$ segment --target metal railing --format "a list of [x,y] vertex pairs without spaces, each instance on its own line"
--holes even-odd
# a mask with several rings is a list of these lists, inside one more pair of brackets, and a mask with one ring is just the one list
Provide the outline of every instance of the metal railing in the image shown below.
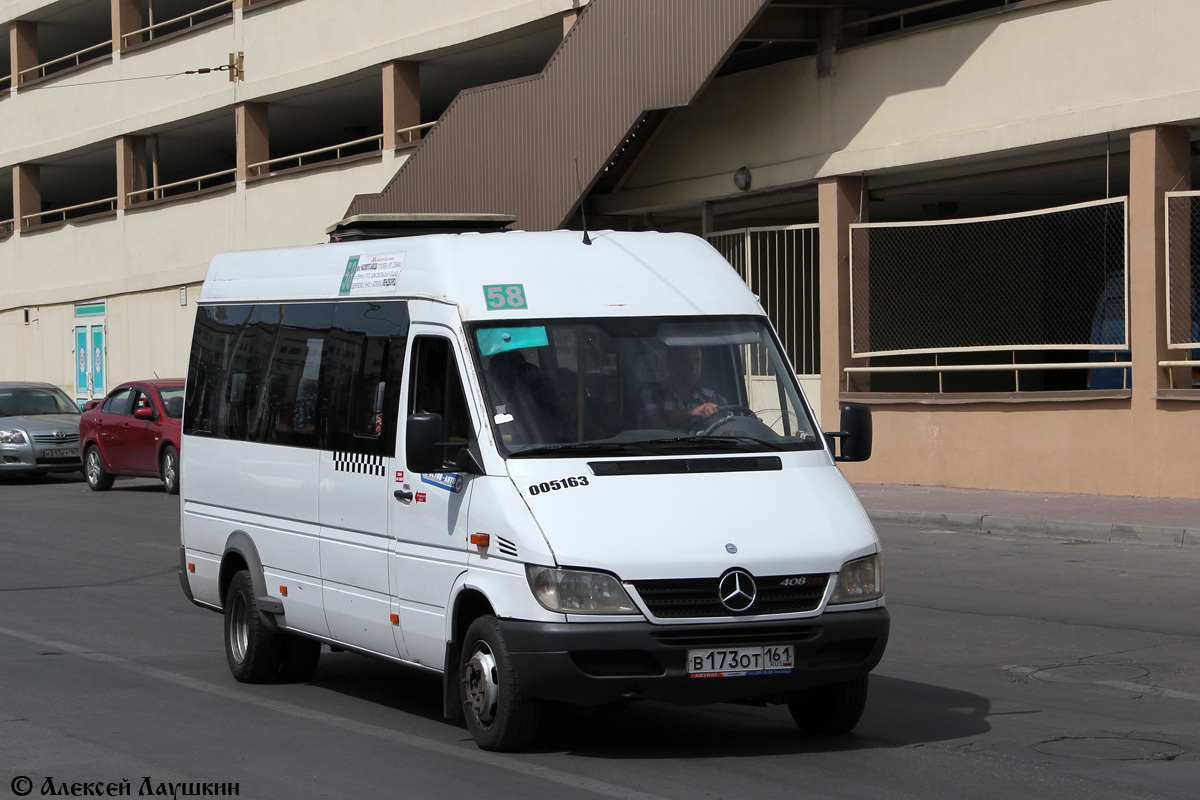
[[437,122],[431,122],[418,125],[401,128],[396,131],[397,137],[397,144],[409,144],[420,140],[424,136],[424,132],[433,127]]
[[818,227],[815,223],[789,226],[749,228],[708,234],[707,239],[732,265],[759,300],[771,321],[796,372],[802,375],[818,375],[820,371],[818,273]]
[[[1127,370],[1132,368],[1132,361],[1016,363],[993,364],[952,364],[844,367],[845,379],[845,391],[851,391],[850,378],[852,374],[882,373],[936,373],[938,380],[938,393],[944,393],[944,372],[1014,372],[1014,390],[1020,392],[1020,375],[1021,371],[1118,369]],[[1122,378],[1123,388],[1129,389],[1129,371],[1124,371]]]
[[[309,166],[313,165],[312,159],[316,158],[318,163],[339,159],[343,157],[343,151],[373,143],[375,146],[370,150],[363,150],[359,152],[374,152],[382,150],[382,133],[326,147],[258,162],[248,165],[248,169],[252,175],[257,176],[270,171],[270,168],[283,163],[294,162],[296,167],[305,166],[305,159],[309,159]],[[358,153],[346,153],[347,156],[360,154]]]
[[7,236],[12,234],[14,230],[15,219],[9,219],[7,220],[0,220],[0,236]]
[[[236,168],[221,171],[134,191],[127,193],[127,202],[135,203],[139,197],[146,196],[146,200],[159,200],[164,198],[166,191],[177,188],[195,185],[194,191],[198,192],[208,188],[215,188],[219,186],[231,185],[236,175]],[[230,180],[204,186],[205,181],[214,181],[221,178],[229,178]]]
[[12,79],[11,75],[7,75],[0,78],[0,91],[6,91],[11,89],[12,83]]
[[[117,196],[106,198],[65,207],[43,211],[28,215],[21,215],[22,226],[47,223],[46,217],[62,213],[62,221],[67,221],[67,213],[95,207],[106,206],[106,208],[98,209],[95,213],[101,213],[105,211],[116,211],[118,198]],[[29,220],[38,220],[32,224]]]
[[[1035,211],[978,218],[914,222],[853,224],[850,237],[851,351],[853,358],[933,356],[934,364],[877,363],[847,368],[846,376],[856,373],[937,373],[941,392],[943,372],[1013,372],[1018,391],[1020,371],[1077,369],[1124,369],[1127,360],[1054,361],[1052,356],[1034,364],[1017,362],[1018,351],[1067,352],[1091,351],[1101,358],[1128,359],[1128,306],[1127,199],[1119,198]],[[1107,372],[1107,388],[1129,388],[1127,371],[1117,386],[1114,372]],[[1007,351],[1012,353],[1012,363],[996,363]]]
[[1172,350],[1183,351],[1184,359],[1159,361],[1159,366],[1168,370],[1171,388],[1176,388],[1177,368],[1191,369],[1191,375],[1184,388],[1200,388],[1200,319],[1200,191],[1166,192],[1165,201],[1166,245],[1166,317],[1167,347]]
[[[171,33],[193,27],[196,23],[196,18],[226,7],[231,12],[233,8],[233,0],[221,0],[223,1],[171,19],[155,23],[134,31],[121,35],[122,47],[128,47],[130,38],[146,33],[148,41],[153,41],[156,32],[167,26],[173,26],[185,22]],[[220,15],[213,15],[210,19],[215,17]]]
[[84,56],[92,54],[96,57],[112,53],[112,44],[111,39],[103,42],[78,51],[37,65],[18,72],[17,84],[24,83],[28,75],[35,74],[35,78],[43,78],[52,73],[47,71],[52,67],[62,65],[61,69],[55,70],[55,73],[84,63]]

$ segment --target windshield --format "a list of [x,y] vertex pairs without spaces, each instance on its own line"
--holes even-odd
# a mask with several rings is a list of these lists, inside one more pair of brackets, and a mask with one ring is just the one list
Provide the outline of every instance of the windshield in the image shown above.
[[0,387],[0,417],[57,414],[80,414],[79,410],[71,400],[60,390],[53,388],[19,387]]
[[473,354],[480,368],[488,416],[506,457],[624,452],[644,455],[695,451],[756,452],[819,448],[823,447],[765,319],[752,317],[675,317],[671,318],[608,318],[509,322],[471,325],[469,331]]

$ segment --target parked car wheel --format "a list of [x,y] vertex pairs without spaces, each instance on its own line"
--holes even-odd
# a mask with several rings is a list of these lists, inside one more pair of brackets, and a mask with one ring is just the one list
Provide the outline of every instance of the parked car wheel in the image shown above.
[[541,716],[541,703],[527,694],[518,677],[495,617],[489,615],[478,618],[470,625],[464,640],[459,668],[461,695],[467,726],[478,746],[483,750],[508,751],[524,748],[535,739]]
[[179,453],[173,445],[169,445],[164,449],[161,459],[160,474],[167,494],[176,495],[179,491]]
[[224,610],[225,645],[229,667],[236,680],[245,683],[265,683],[275,679],[280,667],[282,655],[283,637],[278,633],[267,628],[259,615],[249,570],[241,570],[234,575],[225,597]]
[[84,462],[84,471],[89,488],[94,491],[105,491],[111,488],[115,477],[108,474],[105,468],[103,458],[97,446],[93,445],[86,450]]
[[789,709],[795,721],[806,733],[826,735],[838,735],[847,733],[857,725],[865,708],[868,691],[868,676],[863,676],[849,681],[807,690],[802,697],[789,703]]

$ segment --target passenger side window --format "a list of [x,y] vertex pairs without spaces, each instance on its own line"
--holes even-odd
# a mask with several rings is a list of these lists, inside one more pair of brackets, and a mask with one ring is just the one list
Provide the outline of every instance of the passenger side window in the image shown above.
[[184,433],[260,443],[378,455],[394,454],[402,372],[409,319],[404,301],[342,301],[334,302],[202,307],[198,313],[192,346],[184,414]]
[[115,414],[128,415],[132,413],[130,410],[131,389],[127,388],[118,391],[109,397],[104,403],[102,407],[102,412]]
[[411,366],[409,413],[436,413],[442,416],[448,441],[467,443],[472,439],[473,430],[462,382],[453,349],[449,340],[441,337],[426,336],[417,338],[414,344]]
[[406,304],[393,302],[355,302],[337,304],[323,362],[319,394],[329,432],[323,449],[386,456],[394,454],[400,400],[400,389],[409,321]]

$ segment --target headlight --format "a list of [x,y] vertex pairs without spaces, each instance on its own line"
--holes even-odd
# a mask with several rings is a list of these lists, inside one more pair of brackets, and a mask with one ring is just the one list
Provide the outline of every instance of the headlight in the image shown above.
[[862,602],[877,599],[883,595],[883,567],[881,557],[879,553],[846,563],[839,571],[834,592],[829,604]]
[[27,441],[25,433],[20,430],[0,430],[0,444],[25,444]]
[[636,613],[637,610],[617,578],[603,573],[556,569],[528,564],[526,569],[529,585],[539,603],[549,610],[560,613],[593,614],[613,614]]

